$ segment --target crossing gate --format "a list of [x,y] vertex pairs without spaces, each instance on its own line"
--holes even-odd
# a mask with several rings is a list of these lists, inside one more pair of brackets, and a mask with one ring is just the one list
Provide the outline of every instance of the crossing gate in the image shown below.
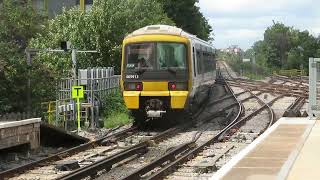
[[320,90],[320,58],[309,58],[309,102],[308,113],[310,118],[315,118],[320,116],[320,98],[319,94]]

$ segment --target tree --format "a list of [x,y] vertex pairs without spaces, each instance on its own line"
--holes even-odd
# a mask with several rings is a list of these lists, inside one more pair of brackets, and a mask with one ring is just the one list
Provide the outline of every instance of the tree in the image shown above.
[[318,40],[318,39],[313,36],[307,31],[303,31],[301,32],[297,30],[295,30],[293,34],[294,44],[292,48],[289,52],[288,61],[288,67],[290,68],[294,68],[299,69],[301,66],[307,69],[308,67],[308,61],[309,57],[319,57],[320,44]]
[[28,71],[31,67],[27,66],[24,51],[31,38],[42,32],[45,19],[43,15],[37,13],[32,7],[32,1],[4,0],[0,4],[0,92],[0,112],[21,111],[26,111],[27,95],[27,80],[30,75]]
[[[78,49],[97,49],[101,54],[96,54],[78,55],[78,68],[85,68],[91,66],[114,66],[117,73],[119,73],[120,67],[122,42],[126,35],[131,32],[146,25],[157,24],[167,24],[172,25],[174,24],[166,15],[163,11],[161,4],[154,0],[144,1],[146,0],[96,0],[90,12],[83,12],[77,9],[77,8],[65,11],[50,22],[47,35],[38,37],[32,41],[31,46],[41,48],[49,47],[54,48],[58,47],[60,41],[66,40],[71,42],[72,45]],[[59,55],[46,53],[41,55],[41,61],[55,68],[57,71],[66,70],[70,69],[70,55]]]
[[255,42],[253,46],[253,50],[255,54],[256,63],[262,66],[266,66],[268,65],[267,62],[267,44],[263,41],[259,41]]
[[283,23],[278,22],[267,28],[264,34],[264,40],[256,42],[253,46],[253,50],[255,51],[257,63],[261,65],[267,66],[272,69],[286,69],[291,68],[300,69],[302,66],[304,69],[308,69],[308,61],[309,57],[320,57],[320,44],[319,37],[317,38],[313,36],[307,31],[301,31],[292,27],[285,26]]
[[192,34],[196,35],[200,38],[206,40],[210,40],[211,38],[210,36],[212,31],[212,27],[209,24],[207,20],[200,11],[199,7],[195,6],[198,1],[199,0],[157,0],[163,4],[163,7],[169,18],[170,18],[175,22],[177,26]]
[[278,23],[274,23],[274,25],[270,27],[268,27],[264,34],[264,40],[267,44],[268,46],[267,50],[270,55],[268,58],[268,64],[271,65],[275,65],[280,67],[284,66],[287,62],[287,58],[288,54],[287,54],[291,47],[290,35],[292,35],[290,33],[292,29],[291,27],[288,27],[281,23],[277,22]]

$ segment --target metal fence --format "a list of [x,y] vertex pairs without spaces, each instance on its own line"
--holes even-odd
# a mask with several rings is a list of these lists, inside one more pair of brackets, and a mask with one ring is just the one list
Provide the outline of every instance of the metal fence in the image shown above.
[[47,107],[46,119],[47,119],[49,123],[59,125],[63,124],[66,129],[68,128],[69,122],[74,123],[76,118],[75,101],[71,97],[71,92],[72,86],[77,85],[84,86],[84,98],[81,102],[81,119],[83,123],[88,123],[92,128],[96,127],[99,120],[99,116],[100,114],[99,110],[101,107],[104,99],[108,94],[113,92],[119,88],[120,75],[114,75],[114,69],[111,67],[107,68],[94,68],[82,69],[78,70],[78,79],[66,78],[63,79],[58,83],[57,100],[44,103],[42,104]]
[[320,88],[320,81],[319,83],[320,77],[320,58],[309,58],[309,102],[308,113],[311,118],[319,117],[320,113],[320,97],[318,96]]
[[295,69],[292,69],[288,70],[279,70],[278,72],[274,71],[273,74],[278,75],[286,76],[290,77],[295,76],[305,76],[306,74],[307,73],[303,70]]

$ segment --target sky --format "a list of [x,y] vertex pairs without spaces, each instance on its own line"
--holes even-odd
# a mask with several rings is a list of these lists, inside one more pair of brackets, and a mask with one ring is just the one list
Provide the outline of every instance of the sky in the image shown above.
[[199,0],[199,6],[201,11],[208,20],[210,24],[213,28],[214,38],[215,39],[214,44],[217,48],[225,48],[231,45],[238,45],[243,49],[247,49],[251,47],[253,43],[259,40],[262,40],[265,29],[273,24],[272,19],[276,22],[281,22],[288,26],[292,26],[297,29],[302,30],[307,30],[316,36],[320,35],[320,0]]

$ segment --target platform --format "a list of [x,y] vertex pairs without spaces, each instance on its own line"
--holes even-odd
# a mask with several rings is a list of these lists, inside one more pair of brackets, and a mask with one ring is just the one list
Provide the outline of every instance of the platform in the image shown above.
[[35,119],[30,119],[18,121],[0,121],[0,150],[24,144],[30,144],[30,149],[35,149],[39,147],[40,143],[40,127],[41,119],[39,118],[33,118]]
[[320,168],[317,164],[320,160],[320,121],[310,120],[307,118],[281,118],[269,129],[234,157],[213,176],[212,179],[235,180],[253,180],[257,179],[261,180],[284,179],[297,180],[306,179],[311,180],[316,179],[320,179]]

